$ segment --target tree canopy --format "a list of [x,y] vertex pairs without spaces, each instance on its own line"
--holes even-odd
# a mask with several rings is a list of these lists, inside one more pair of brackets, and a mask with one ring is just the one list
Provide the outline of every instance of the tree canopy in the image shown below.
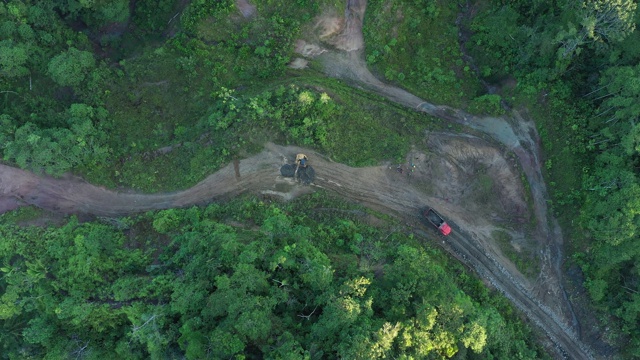
[[[166,210],[104,223],[98,221],[80,224],[74,217],[58,228],[0,226],[0,277],[0,321],[2,328],[2,358],[10,359],[19,357],[148,358],[185,357],[189,359],[246,358],[293,359],[331,358],[372,359],[398,357],[407,359],[464,357],[475,358],[539,358],[545,354],[532,342],[530,330],[511,314],[510,307],[456,264],[456,276],[445,270],[453,265],[437,250],[424,246],[406,233],[370,227],[353,218],[313,215],[314,203],[283,205],[250,198],[233,203],[181,210]],[[231,219],[243,225],[229,225]]]

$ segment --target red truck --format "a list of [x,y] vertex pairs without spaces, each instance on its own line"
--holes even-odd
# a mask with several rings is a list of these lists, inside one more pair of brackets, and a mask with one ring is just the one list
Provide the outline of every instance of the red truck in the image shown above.
[[451,228],[437,212],[430,208],[423,210],[423,216],[441,232],[445,237],[451,232]]

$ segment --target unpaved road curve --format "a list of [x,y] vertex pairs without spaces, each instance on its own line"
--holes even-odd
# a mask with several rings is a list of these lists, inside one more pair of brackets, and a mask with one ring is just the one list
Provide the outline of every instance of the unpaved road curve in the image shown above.
[[[456,229],[447,239],[445,248],[477,271],[480,276],[487,280],[515,304],[536,326],[540,327],[553,343],[558,357],[576,359],[593,359],[591,352],[576,338],[575,333],[548,308],[534,297],[532,293],[519,284],[514,274],[508,272],[495,258],[479,245],[478,239],[461,229],[467,228],[466,224],[457,223]],[[420,209],[429,204],[445,214],[461,219],[453,213],[460,212],[445,201],[426,196],[410,184],[400,183],[397,177],[385,167],[354,169],[338,164],[324,164],[316,167],[317,173],[323,176],[316,181],[319,185],[343,196],[388,213],[390,209],[409,224],[417,225],[420,221],[418,215]]]

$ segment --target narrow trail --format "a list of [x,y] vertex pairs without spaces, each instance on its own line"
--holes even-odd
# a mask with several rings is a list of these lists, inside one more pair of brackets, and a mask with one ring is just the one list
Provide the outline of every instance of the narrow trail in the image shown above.
[[[152,195],[118,192],[91,185],[77,178],[56,179],[37,175],[5,165],[0,165],[0,213],[27,204],[66,214],[83,213],[104,216],[118,216],[150,210],[182,207],[226,199],[247,192],[260,193],[289,199],[322,188],[364,205],[395,216],[418,229],[423,229],[418,210],[428,204],[453,221],[454,231],[443,247],[471,267],[500,291],[546,334],[555,347],[558,358],[593,359],[589,349],[581,343],[576,332],[579,326],[564,292],[561,281],[562,234],[556,221],[548,213],[546,202],[548,195],[540,169],[540,146],[533,124],[516,111],[506,118],[477,117],[449,107],[432,105],[402,89],[382,83],[367,69],[363,54],[362,25],[367,2],[348,0],[344,28],[330,42],[337,50],[318,52],[318,58],[325,66],[327,75],[347,80],[354,85],[379,94],[390,100],[427,114],[464,125],[487,134],[516,155],[530,185],[536,221],[536,231],[532,236],[538,241],[544,260],[540,281],[531,283],[491,247],[491,222],[478,216],[464,207],[437,196],[428,195],[419,188],[430,181],[429,177],[412,179],[401,177],[387,165],[364,168],[353,168],[333,162],[308,149],[267,144],[264,151],[250,158],[237,160],[213,174],[190,189],[173,193]],[[301,186],[279,176],[279,168],[285,163],[290,163],[297,152],[304,152],[312,158],[317,177],[314,186]]]

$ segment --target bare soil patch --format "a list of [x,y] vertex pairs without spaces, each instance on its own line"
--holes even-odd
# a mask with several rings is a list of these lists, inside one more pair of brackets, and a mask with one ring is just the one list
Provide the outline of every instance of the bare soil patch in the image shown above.
[[252,4],[247,0],[236,0],[236,6],[239,10],[244,18],[250,18],[255,15],[256,11],[256,6]]

